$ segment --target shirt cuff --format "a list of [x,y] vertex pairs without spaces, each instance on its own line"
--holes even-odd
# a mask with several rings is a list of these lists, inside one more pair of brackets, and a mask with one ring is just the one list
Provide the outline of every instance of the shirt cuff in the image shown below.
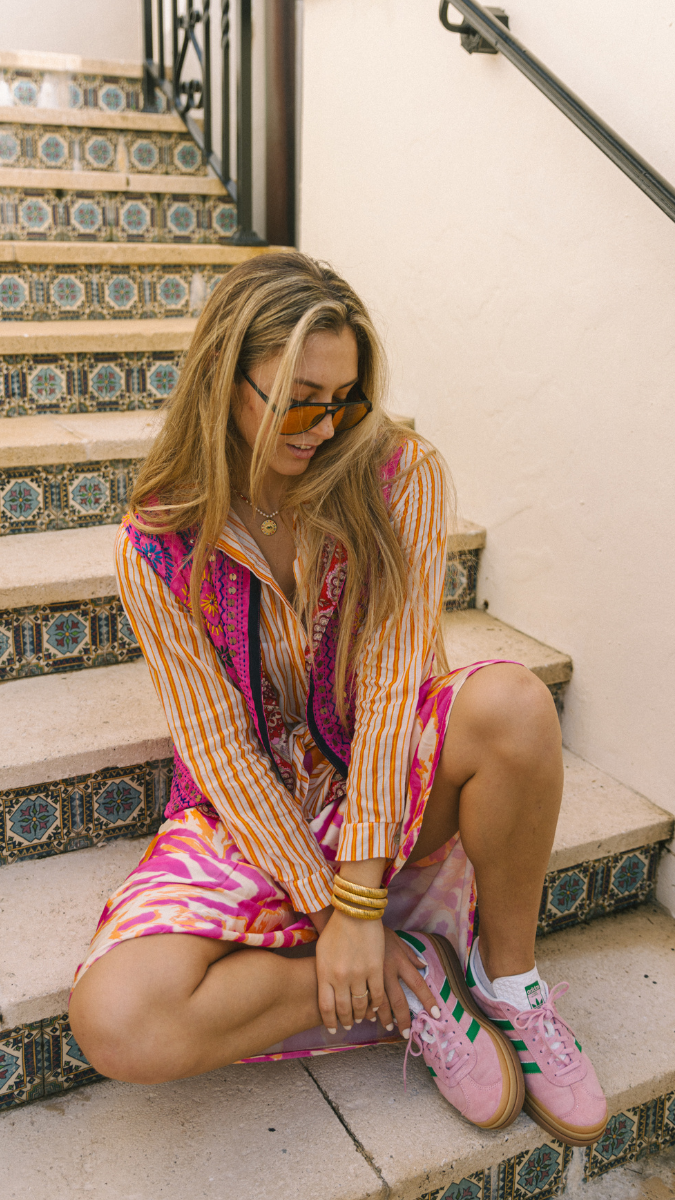
[[336,857],[338,861],[362,861],[375,858],[395,858],[398,852],[400,837],[400,823],[384,822],[364,823],[344,823],[341,828]]
[[308,913],[317,912],[330,905],[333,887],[334,869],[328,865],[311,875],[298,880],[280,880],[279,882],[286,892],[296,912]]

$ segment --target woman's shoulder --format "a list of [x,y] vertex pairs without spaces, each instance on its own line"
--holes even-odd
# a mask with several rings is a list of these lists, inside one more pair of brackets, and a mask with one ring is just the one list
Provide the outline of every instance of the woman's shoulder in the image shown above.
[[402,437],[394,453],[389,457],[386,465],[392,489],[398,498],[412,489],[426,491],[430,488],[444,491],[445,475],[443,460],[434,446],[425,439],[413,433]]

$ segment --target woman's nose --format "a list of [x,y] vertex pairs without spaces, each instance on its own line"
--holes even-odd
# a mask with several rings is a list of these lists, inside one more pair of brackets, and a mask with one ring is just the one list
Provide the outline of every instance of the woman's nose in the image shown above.
[[327,413],[320,423],[314,427],[313,431],[325,440],[331,438],[335,435],[335,429],[333,425],[332,415]]

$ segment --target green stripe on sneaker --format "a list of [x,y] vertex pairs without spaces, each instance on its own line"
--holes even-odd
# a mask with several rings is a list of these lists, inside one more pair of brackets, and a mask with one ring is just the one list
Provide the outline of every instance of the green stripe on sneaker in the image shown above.
[[491,1022],[498,1028],[504,1030],[514,1030],[514,1026],[512,1025],[510,1021],[501,1019],[495,1019]]
[[470,1041],[473,1043],[481,1027],[478,1021],[474,1018],[471,1023],[466,1032],[466,1034]]
[[517,1051],[527,1052],[527,1046],[523,1041],[519,1040],[515,1040],[511,1042],[513,1046]]
[[580,1053],[581,1051],[582,1053],[582,1047],[581,1045],[575,1037],[575,1044]]
[[459,1000],[458,1000],[452,1013],[453,1018],[459,1023],[465,1011],[462,1005]]
[[521,1067],[524,1074],[528,1074],[541,1073],[539,1066],[533,1062],[521,1063]]
[[471,988],[476,986],[476,982],[471,970],[470,959],[469,960],[466,972],[466,981],[467,985]]
[[447,1003],[451,994],[451,989],[447,976],[440,990],[440,996],[444,1003]]
[[430,1074],[432,1077],[436,1077],[437,1073],[435,1071],[432,1067],[428,1065],[428,1070]]
[[423,943],[406,931],[396,930],[397,936],[406,942],[420,953],[424,955],[426,948]]

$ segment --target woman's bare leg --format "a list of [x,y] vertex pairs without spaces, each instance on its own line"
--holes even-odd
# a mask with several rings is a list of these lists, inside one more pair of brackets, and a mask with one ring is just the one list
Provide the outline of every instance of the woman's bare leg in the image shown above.
[[560,728],[553,700],[547,688],[527,669],[511,664],[497,664],[480,669],[464,683],[454,702],[439,765],[412,860],[422,858],[460,831],[463,846],[475,870],[480,914],[480,954],[489,978],[526,972],[534,966],[534,943],[542,890],[554,836],[562,794],[563,774]]
[[90,967],[75,988],[70,1005],[70,1023],[77,1041],[93,1066],[104,1075],[129,1082],[152,1083],[195,1075],[264,1051],[269,1046],[292,1035],[321,1024],[314,958],[289,959],[261,949],[235,947],[231,944],[193,935],[167,934],[133,938],[116,946]]

